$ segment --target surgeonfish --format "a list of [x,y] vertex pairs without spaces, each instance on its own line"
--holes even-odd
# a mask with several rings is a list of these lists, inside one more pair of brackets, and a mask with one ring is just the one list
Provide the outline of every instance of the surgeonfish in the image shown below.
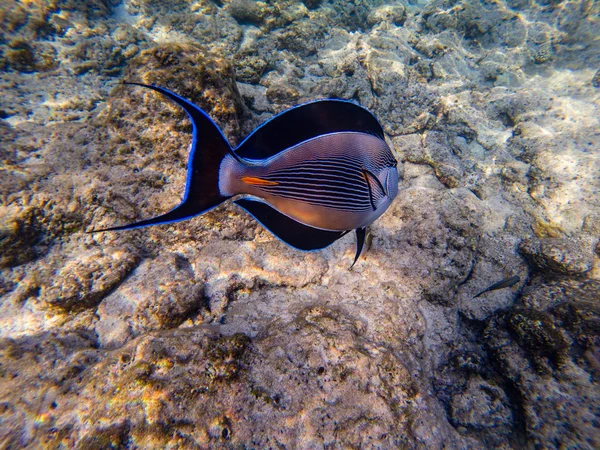
[[502,280],[493,284],[473,297],[476,298],[485,293],[495,290],[511,287],[516,284],[520,281],[520,276],[512,276]]
[[237,197],[233,202],[248,212],[269,231],[290,246],[307,251],[325,248],[352,230],[356,230],[357,246],[354,264],[360,255],[364,244],[366,227],[384,213],[398,193],[397,161],[385,140],[382,126],[369,111],[351,102],[340,100],[319,100],[294,107],[275,116],[254,130],[237,148],[233,149],[216,124],[205,112],[189,101],[162,87],[137,83],[125,83],[144,87],[161,93],[183,108],[192,122],[193,130],[184,198],[179,205],[165,214],[131,224],[93,231],[117,231],[175,222],[205,213],[230,198]]

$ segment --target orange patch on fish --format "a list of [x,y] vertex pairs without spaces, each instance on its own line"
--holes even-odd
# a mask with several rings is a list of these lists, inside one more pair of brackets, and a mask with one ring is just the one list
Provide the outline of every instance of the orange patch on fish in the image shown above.
[[242,177],[241,180],[245,183],[250,185],[267,186],[274,186],[279,184],[280,183],[276,182],[256,177]]

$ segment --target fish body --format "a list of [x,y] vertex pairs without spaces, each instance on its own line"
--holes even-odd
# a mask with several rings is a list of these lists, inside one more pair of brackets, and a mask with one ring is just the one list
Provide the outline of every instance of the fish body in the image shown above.
[[495,290],[511,287],[516,284],[520,281],[520,276],[512,276],[493,284],[473,297],[476,298],[485,293]]
[[374,116],[364,108],[346,101],[336,100],[322,100],[298,106],[279,114],[252,132],[236,149],[232,149],[218,127],[206,113],[190,102],[163,88],[127,82],[158,91],[184,108],[193,123],[193,136],[189,160],[185,195],[180,205],[163,215],[132,224],[95,231],[123,230],[180,221],[203,213],[235,196],[234,203],[246,210],[268,230],[289,245],[302,250],[314,250],[326,247],[353,229],[357,234],[357,249],[354,263],[358,258],[363,247],[366,227],[384,213],[398,193],[397,162],[385,140],[382,128]]
[[301,143],[253,166],[226,155],[220,167],[219,190],[223,196],[248,195],[261,199],[285,215],[309,226],[324,230],[344,231],[365,227],[378,218],[389,206],[397,191],[398,177],[393,157],[385,142],[377,137],[364,133],[340,132],[320,136]]

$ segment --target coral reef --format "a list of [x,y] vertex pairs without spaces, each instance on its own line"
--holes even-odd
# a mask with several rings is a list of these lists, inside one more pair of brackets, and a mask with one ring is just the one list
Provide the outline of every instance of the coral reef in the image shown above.
[[[600,407],[600,163],[598,2],[436,0],[420,2],[365,0],[270,1],[220,0],[0,1],[0,447],[39,448],[507,448],[598,448]],[[114,233],[87,232],[158,215],[178,204],[184,191],[191,126],[184,112],[158,94],[121,81],[161,84],[196,103],[213,117],[233,145],[274,114],[300,102],[328,96],[359,102],[378,116],[400,162],[400,193],[388,212],[371,226],[369,252],[349,271],[355,244],[349,235],[321,252],[302,253],[283,244],[229,203],[183,223]],[[499,280],[517,275],[520,283],[472,297]]]

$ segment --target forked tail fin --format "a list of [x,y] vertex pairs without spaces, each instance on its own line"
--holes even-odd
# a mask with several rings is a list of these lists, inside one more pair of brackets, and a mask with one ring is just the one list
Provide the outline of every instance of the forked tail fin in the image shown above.
[[215,207],[230,197],[221,195],[219,188],[219,167],[223,158],[228,154],[232,155],[236,160],[240,160],[239,156],[234,153],[230,145],[218,127],[208,115],[194,104],[170,91],[157,86],[127,82],[123,84],[137,85],[157,91],[171,99],[185,110],[191,120],[193,129],[193,136],[187,170],[187,178],[185,194],[181,203],[168,213],[132,224],[90,231],[92,232],[124,230],[180,221],[205,212]]

